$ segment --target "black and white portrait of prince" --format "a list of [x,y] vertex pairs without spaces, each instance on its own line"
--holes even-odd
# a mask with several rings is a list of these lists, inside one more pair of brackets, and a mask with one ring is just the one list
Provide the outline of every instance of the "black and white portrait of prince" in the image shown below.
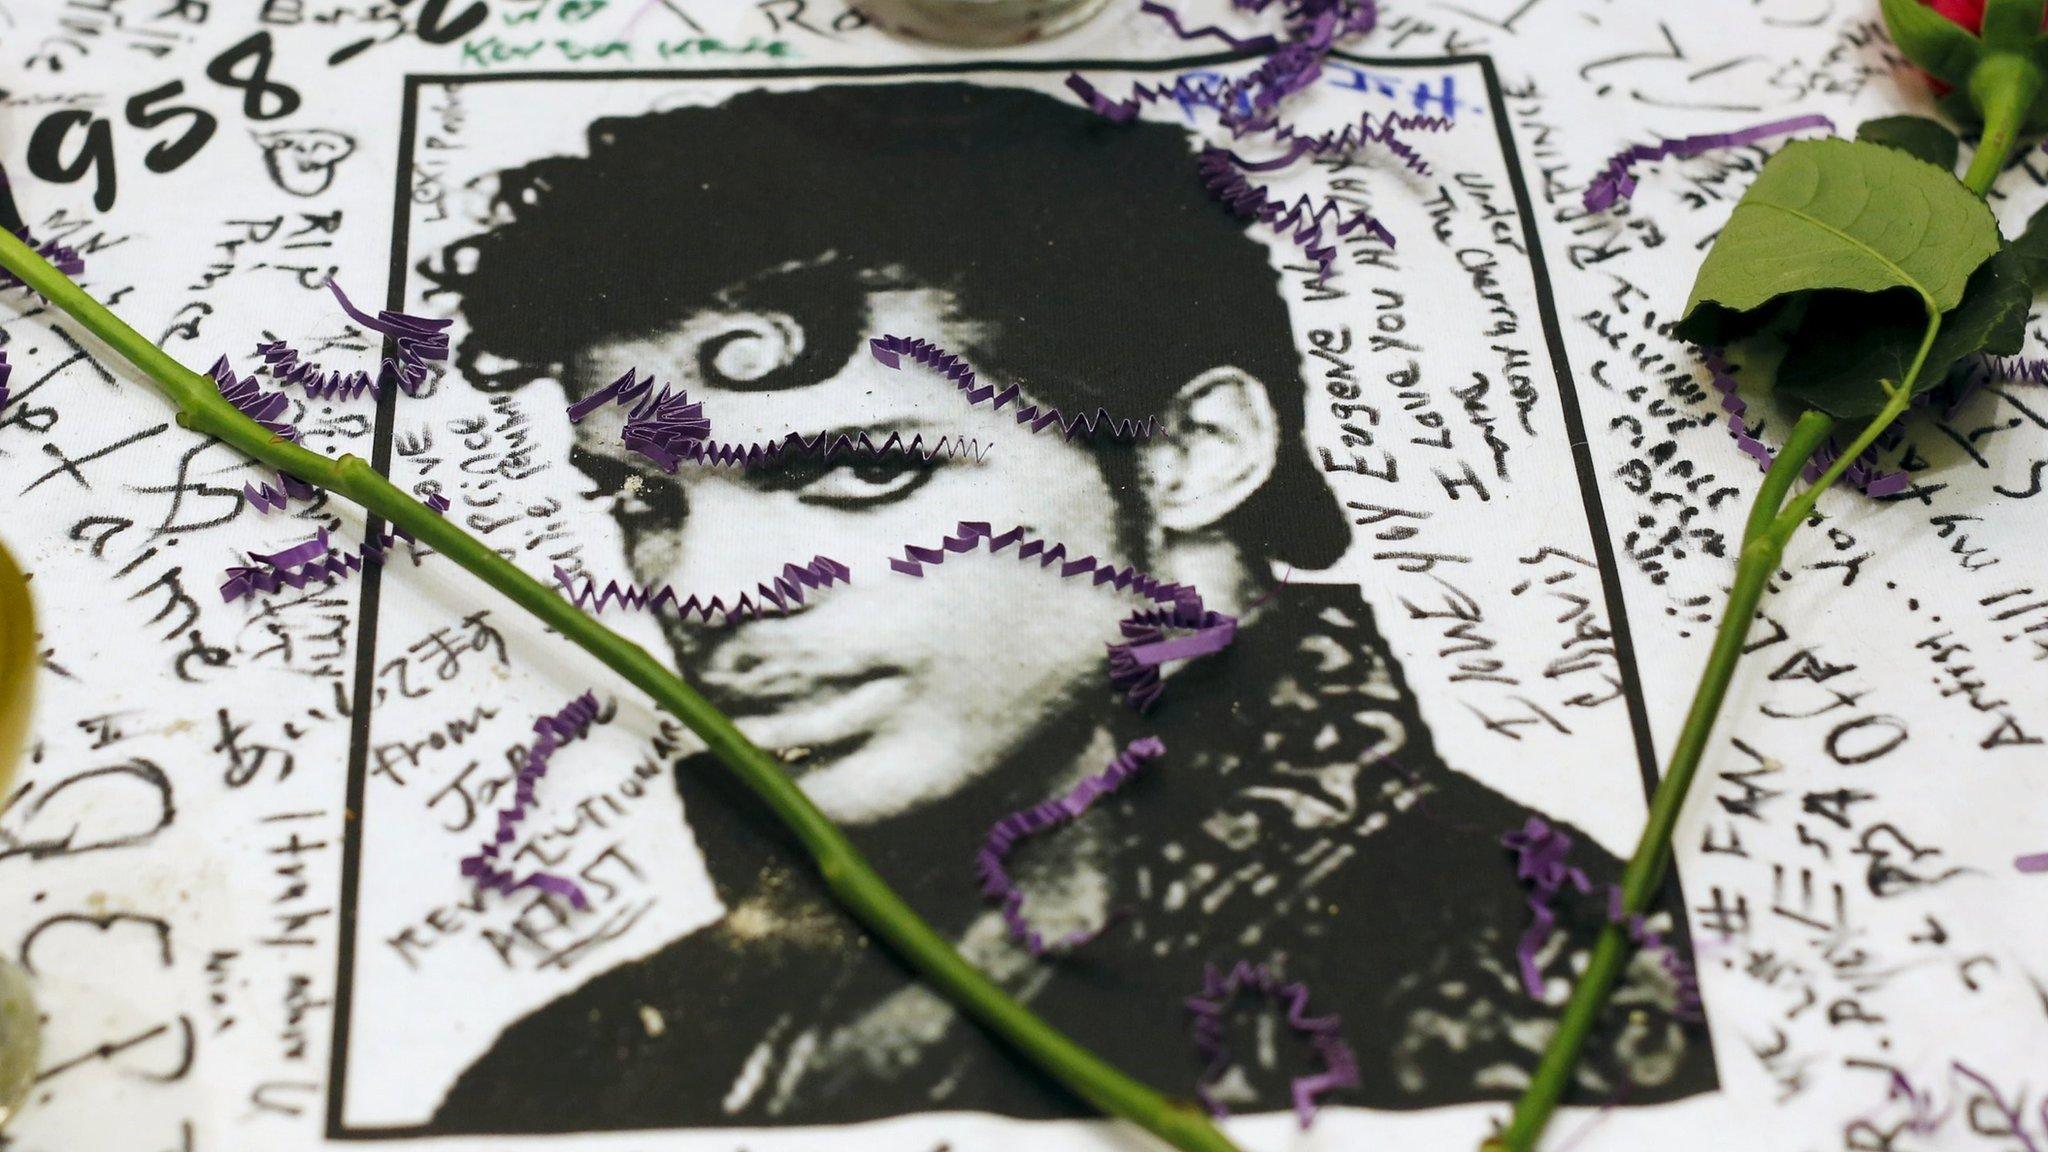
[[[584,150],[499,172],[493,225],[428,257],[422,269],[467,321],[458,364],[474,386],[505,390],[557,379],[574,400],[636,368],[701,400],[719,441],[774,441],[793,431],[973,437],[986,457],[784,453],[760,468],[658,467],[622,446],[617,407],[578,424],[575,461],[620,527],[635,582],[728,596],[817,553],[849,563],[855,576],[794,612],[724,627],[665,619],[674,664],[765,747],[784,753],[807,795],[851,832],[892,884],[990,976],[1110,1061],[1165,1090],[1190,1095],[1199,1070],[1180,1007],[1208,963],[1263,962],[1312,987],[1316,1010],[1339,1014],[1363,1081],[1329,1103],[1399,1110],[1510,1097],[1525,1083],[1593,931],[1570,921],[1542,957],[1551,1003],[1524,991],[1513,951],[1529,914],[1501,835],[1532,813],[1443,762],[1358,587],[1316,579],[1346,551],[1349,524],[1305,438],[1303,371],[1267,242],[1210,200],[1192,173],[1190,136],[1169,123],[1112,124],[1041,92],[943,81],[740,92],[721,103],[594,121]],[[445,1095],[432,1127],[455,1134],[833,1123],[944,1109],[1051,1118],[1087,1112],[932,994],[831,904],[797,852],[710,761],[677,763],[674,778],[725,910],[715,922],[589,981],[510,1025]],[[907,543],[934,545],[964,519],[1012,527],[1200,589],[1209,607],[1243,620],[1231,649],[1175,669],[1150,715],[1122,707],[1104,660],[1133,598],[981,551],[909,579],[886,567]],[[1676,989],[1653,958],[1638,956],[1581,1068],[1579,1099],[1655,1103],[1713,1088],[1706,1032],[1674,1016]],[[1051,935],[1116,921],[1072,955],[1032,959],[979,894],[971,860],[992,822],[1070,788],[1144,734],[1163,739],[1167,754],[1072,826],[1020,848],[1012,863],[1031,915]],[[1166,433],[1143,443],[1029,432],[924,370],[878,365],[866,341],[883,334],[928,338],[1042,406],[1162,418]],[[1280,1111],[1311,1057],[1282,1035],[1245,1043],[1217,1095],[1237,1112]],[[1574,861],[1606,880],[1620,867],[1584,837]]]

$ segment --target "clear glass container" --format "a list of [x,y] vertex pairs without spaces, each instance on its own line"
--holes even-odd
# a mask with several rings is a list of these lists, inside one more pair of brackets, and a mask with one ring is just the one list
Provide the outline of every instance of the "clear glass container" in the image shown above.
[[915,39],[966,46],[1016,45],[1049,38],[1074,28],[1102,11],[1110,0],[855,0],[857,6],[870,20],[887,31]]

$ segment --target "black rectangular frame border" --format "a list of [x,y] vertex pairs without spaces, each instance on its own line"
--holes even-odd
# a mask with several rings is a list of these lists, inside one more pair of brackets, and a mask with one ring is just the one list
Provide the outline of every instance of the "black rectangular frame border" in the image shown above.
[[[1646,799],[1659,781],[1658,763],[1615,554],[1538,227],[1497,70],[1490,54],[1464,54],[1428,57],[1386,57],[1337,52],[1335,58],[1362,65],[1393,68],[1478,66],[1485,77],[1489,104],[1520,217],[1540,315],[1590,530]],[[631,80],[757,80],[1099,70],[1164,72],[1187,70],[1250,59],[1255,53],[1231,52],[1157,60],[967,61],[929,64],[714,70],[539,71],[488,74],[424,73],[405,75],[395,181],[386,309],[404,310],[408,288],[411,189],[420,91],[430,86],[533,82]],[[366,1141],[433,1137],[440,1135],[421,1125],[350,1129],[343,1124],[353,983],[358,877],[376,663],[375,643],[382,566],[369,565],[363,573],[345,805],[354,818],[345,821],[324,1137],[331,1141]],[[389,475],[397,392],[386,388],[378,397],[370,463],[380,474]],[[1690,957],[1694,955],[1677,868],[1671,869],[1660,892],[1660,902],[1673,914],[1675,934]],[[383,522],[371,516],[364,531],[374,536]],[[383,355],[396,355],[388,340]]]

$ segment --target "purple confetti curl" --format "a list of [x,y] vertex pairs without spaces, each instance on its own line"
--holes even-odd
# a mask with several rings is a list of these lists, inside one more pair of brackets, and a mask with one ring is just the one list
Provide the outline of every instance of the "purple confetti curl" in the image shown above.
[[947,556],[972,552],[985,540],[992,555],[1014,544],[1019,546],[1015,557],[1020,561],[1037,559],[1042,569],[1058,563],[1062,579],[1086,574],[1094,585],[1110,584],[1118,591],[1129,589],[1158,603],[1169,604],[1193,590],[1191,586],[1169,583],[1133,567],[1115,568],[1091,555],[1069,560],[1066,545],[1037,538],[1026,539],[1026,530],[1020,526],[995,535],[989,522],[960,521],[953,535],[944,537],[938,549],[906,544],[904,559],[891,558],[890,567],[899,573],[922,578],[922,565],[941,565]]
[[2017,870],[2023,873],[2034,874],[2048,874],[2048,852],[2023,855],[2016,858],[2014,863]]
[[257,343],[256,352],[264,360],[264,370],[278,382],[300,386],[310,398],[354,400],[365,392],[375,395],[378,391],[377,382],[366,372],[359,369],[348,371],[322,369],[320,365],[303,359],[300,353],[283,340]]
[[359,325],[394,341],[396,356],[383,358],[376,378],[361,370],[328,370],[310,360],[284,340],[259,343],[256,350],[270,376],[282,383],[297,385],[313,398],[353,400],[367,392],[375,398],[387,387],[396,386],[410,396],[417,396],[425,381],[428,363],[446,360],[451,345],[446,330],[452,323],[383,309],[374,318],[357,308],[335,280],[330,278],[325,282],[344,312]]
[[783,615],[805,603],[806,590],[824,590],[836,583],[850,583],[850,567],[820,554],[808,565],[785,564],[779,575],[757,585],[754,594],[741,594],[729,607],[720,596],[704,601],[694,594],[682,599],[671,584],[650,592],[635,585],[609,581],[600,591],[593,578],[585,577],[580,590],[569,571],[557,565],[553,573],[565,596],[578,607],[597,614],[613,604],[620,608],[653,612],[670,610],[685,618],[695,615],[708,624],[714,615],[723,615],[726,625],[767,615]]
[[1225,90],[1219,121],[1236,136],[1273,129],[1279,122],[1279,106],[1285,98],[1308,88],[1321,76],[1329,44],[1318,47],[1309,42],[1293,41],[1284,44],[1257,68]]
[[1192,1034],[1204,1068],[1196,1088],[1197,1097],[1216,1119],[1227,1118],[1228,1110],[1210,1091],[1229,1069],[1233,1059],[1226,1042],[1226,1009],[1242,991],[1251,991],[1283,1008],[1287,1024],[1304,1038],[1322,1065],[1321,1071],[1292,1080],[1293,1106],[1302,1129],[1310,1128],[1322,1095],[1334,1090],[1357,1087],[1361,1082],[1354,1054],[1342,1038],[1338,1016],[1309,1016],[1309,991],[1303,982],[1285,983],[1267,966],[1240,961],[1225,975],[1213,965],[1205,965],[1203,990],[1183,1003],[1192,1016]]
[[[1554,904],[1567,885],[1582,895],[1592,895],[1597,888],[1582,870],[1566,863],[1574,840],[1536,815],[1529,816],[1523,828],[1502,834],[1501,844],[1516,854],[1516,876],[1530,885],[1528,904],[1533,918],[1515,950],[1525,991],[1533,998],[1541,1000],[1543,987],[1537,956],[1555,930],[1557,919]],[[1672,945],[1648,927],[1642,915],[1625,912],[1623,891],[1616,885],[1607,885],[1607,919],[1623,928],[1640,949],[1656,954],[1677,988],[1674,1015],[1689,1021],[1703,1020],[1697,974]]]
[[[1279,4],[1286,37],[1237,38],[1211,25],[1189,30],[1172,7],[1147,0],[1141,9],[1163,19],[1179,39],[1218,38],[1242,50],[1276,50],[1249,75],[1234,81],[1180,79],[1164,86],[1134,85],[1131,97],[1119,101],[1106,96],[1078,74],[1069,75],[1067,84],[1091,110],[1117,123],[1134,120],[1143,105],[1170,99],[1185,108],[1208,107],[1217,110],[1221,122],[1237,136],[1278,126],[1278,105],[1285,97],[1306,88],[1320,76],[1325,57],[1340,41],[1368,34],[1377,23],[1378,11],[1372,0],[1297,0]],[[1233,8],[1260,14],[1275,6],[1272,0],[1234,0]]]
[[567,411],[570,421],[576,424],[607,405],[629,406],[622,437],[626,447],[650,459],[667,472],[676,472],[680,460],[691,457],[693,445],[700,454],[712,427],[704,416],[701,403],[691,402],[685,392],[664,385],[656,392],[654,376],[641,377],[631,368],[610,384],[570,405]]
[[[1287,38],[1259,68],[1235,85],[1226,97],[1225,123],[1237,134],[1273,127],[1278,123],[1278,106],[1285,97],[1304,89],[1320,77],[1326,56],[1342,41],[1367,35],[1377,24],[1378,12],[1374,0],[1288,0],[1278,4]],[[1238,10],[1261,13],[1275,6],[1274,0],[1232,0]]]
[[[1136,85],[1129,99],[1111,99],[1078,74],[1070,74],[1066,84],[1091,110],[1117,123],[1134,121],[1143,105],[1171,99],[1187,110],[1210,107],[1234,137],[1270,131],[1289,151],[1267,161],[1249,161],[1227,150],[1205,147],[1196,167],[1206,189],[1236,215],[1267,223],[1306,251],[1319,269],[1314,287],[1325,287],[1334,272],[1336,249],[1323,241],[1322,226],[1329,217],[1340,237],[1361,229],[1394,246],[1393,237],[1381,223],[1361,211],[1347,217],[1332,199],[1319,204],[1307,196],[1289,205],[1246,174],[1281,169],[1306,156],[1355,151],[1369,142],[1380,143],[1417,174],[1427,174],[1427,164],[1394,133],[1397,126],[1436,128],[1437,122],[1421,118],[1388,117],[1375,129],[1368,114],[1355,126],[1320,135],[1307,135],[1281,121],[1280,104],[1287,97],[1310,86],[1321,76],[1326,56],[1340,41],[1369,33],[1378,21],[1374,0],[1232,0],[1237,10],[1261,13],[1278,6],[1287,36],[1265,61],[1247,75],[1229,83],[1181,78],[1163,86]],[[1147,0],[1142,10],[1161,17],[1181,40],[1217,37],[1237,47],[1267,47],[1277,43],[1272,37],[1244,41],[1212,26],[1189,30],[1172,7]]]
[[686,444],[678,458],[697,465],[748,468],[760,466],[789,455],[817,454],[827,457],[844,454],[868,458],[902,453],[928,463],[940,457],[983,459],[992,447],[972,438],[942,436],[928,446],[920,433],[905,441],[900,432],[893,432],[878,445],[868,433],[820,433],[811,437],[792,432],[780,441],[746,444],[730,444],[707,440]]
[[827,457],[844,453],[860,456],[881,456],[901,453],[914,456],[928,463],[941,456],[982,460],[993,447],[973,438],[940,436],[929,448],[920,433],[905,441],[899,432],[893,432],[879,445],[866,433],[820,433],[809,438],[793,432],[781,444],[780,451],[801,454],[817,454]]
[[373,317],[359,310],[331,277],[326,283],[344,312],[361,326],[394,341],[397,358],[385,358],[380,367],[379,386],[395,384],[409,395],[416,396],[425,379],[427,363],[445,360],[449,352],[450,340],[447,330],[453,322],[449,319],[429,319],[397,311],[381,310]]
[[1260,221],[1283,235],[1292,228],[1291,240],[1318,266],[1317,285],[1325,284],[1334,273],[1337,247],[1323,242],[1323,224],[1332,222],[1339,238],[1361,230],[1391,248],[1396,244],[1393,235],[1375,218],[1360,209],[1345,215],[1345,207],[1326,197],[1319,203],[1306,194],[1289,203],[1274,199],[1267,188],[1248,179],[1230,151],[1206,146],[1197,159],[1197,170],[1207,189],[1235,215]]
[[1231,82],[1212,77],[1181,77],[1163,85],[1134,84],[1131,96],[1123,101],[1108,97],[1078,73],[1068,75],[1066,84],[1093,112],[1115,123],[1133,122],[1144,105],[1169,101],[1184,108],[1205,107],[1221,110],[1226,106],[1223,101],[1231,87]]
[[267,392],[258,385],[254,376],[237,377],[225,356],[220,356],[210,369],[210,374],[221,396],[242,413],[282,440],[293,443],[300,442],[300,433],[291,422],[283,418],[290,406],[290,400],[281,393]]
[[311,500],[318,491],[314,486],[284,472],[275,473],[277,485],[274,489],[270,484],[245,483],[243,490],[244,498],[261,514],[283,510],[291,499]]
[[[27,228],[13,230],[13,234],[62,274],[75,277],[84,271],[85,263],[82,256],[76,249],[55,241],[37,242]],[[0,289],[18,286],[25,287],[25,283],[4,268],[0,268]]]
[[[1747,405],[1738,394],[1738,387],[1721,349],[1704,349],[1703,363],[1710,373],[1712,386],[1722,394],[1722,409],[1727,415],[1726,428],[1739,448],[1758,462],[1760,471],[1767,471],[1775,458],[1775,451],[1761,440],[1747,420]],[[1910,477],[1903,472],[1883,472],[1877,467],[1873,448],[1843,472],[1843,479],[1867,496],[1881,498],[1897,495],[1910,485]],[[1803,468],[1802,475],[1809,482],[1817,481],[1838,455],[1840,449],[1831,441],[1819,449]]]
[[[253,565],[230,566],[219,589],[224,602],[232,602],[259,592],[270,594],[287,587],[301,590],[316,581],[333,584],[359,573],[367,563],[382,563],[400,540],[415,545],[414,535],[402,528],[387,526],[352,552],[333,551],[327,530],[321,529],[314,538],[277,553],[252,553]],[[450,505],[445,496],[429,495],[424,504],[437,515],[445,512]]]
[[1316,44],[1368,34],[1376,25],[1378,14],[1374,0],[1232,0],[1233,7],[1241,11],[1261,13],[1277,6],[1282,12],[1283,24],[1291,34]]
[[539,870],[520,878],[496,865],[501,850],[514,839],[515,831],[535,805],[537,784],[548,771],[553,754],[564,746],[587,735],[593,723],[604,722],[594,692],[586,691],[557,713],[537,719],[532,726],[536,739],[516,775],[513,804],[499,811],[494,836],[459,864],[462,876],[473,878],[480,889],[494,890],[507,897],[522,889],[534,888],[568,900],[578,910],[589,910],[590,904],[579,885],[567,878]]
[[653,377],[640,378],[631,369],[609,385],[568,406],[570,422],[577,423],[608,404],[630,405],[621,442],[672,475],[683,461],[701,465],[745,468],[759,466],[787,454],[878,456],[899,453],[912,455],[928,463],[941,456],[982,460],[989,450],[976,439],[942,436],[929,447],[920,433],[906,440],[896,431],[878,445],[868,433],[819,433],[811,437],[792,432],[779,441],[746,444],[724,443],[708,439],[711,426],[700,405],[664,386],[659,392],[652,392]]
[[330,551],[330,539],[328,531],[324,528],[319,530],[314,538],[296,545],[270,553],[251,553],[251,557],[260,564],[275,568],[295,568],[311,563]]
[[4,410],[9,400],[8,382],[12,371],[4,348],[0,348],[0,410]]
[[1449,130],[1454,123],[1450,119],[1423,115],[1409,116],[1394,112],[1382,117],[1376,127],[1372,113],[1363,113],[1357,123],[1316,135],[1302,135],[1288,124],[1277,125],[1273,133],[1275,141],[1287,145],[1288,150],[1279,156],[1261,161],[1250,161],[1232,152],[1223,153],[1243,172],[1268,172],[1281,170],[1308,156],[1350,155],[1370,144],[1379,144],[1417,175],[1428,175],[1428,163],[1398,135],[1403,130],[1438,132]]
[[1006,861],[1018,841],[1050,831],[1076,820],[1103,797],[1115,793],[1140,771],[1146,762],[1165,754],[1164,744],[1154,736],[1133,740],[1108,766],[1102,774],[1086,778],[1069,793],[1004,817],[991,827],[974,860],[983,898],[997,902],[1005,925],[1033,957],[1072,950],[1100,936],[1118,917],[1114,914],[1101,926],[1075,931],[1049,945],[1023,913],[1024,896],[1007,872]]
[[1972,374],[1981,381],[2021,382],[2036,385],[2048,384],[2048,360],[2036,357],[1980,355],[1976,359],[1977,373]]
[[[1205,609],[1199,595],[1190,587],[1177,596],[1169,608],[1136,611],[1119,625],[1125,642],[1108,644],[1111,683],[1124,693],[1125,704],[1142,714],[1150,711],[1165,688],[1160,668],[1169,661],[1198,658],[1222,651],[1234,641],[1238,625],[1236,617]],[[1168,638],[1168,630],[1183,630],[1189,634]]]
[[[1194,587],[1163,581],[1132,566],[1117,568],[1090,555],[1069,559],[1066,545],[1027,536],[1021,525],[996,535],[988,522],[963,521],[935,547],[905,545],[903,558],[891,558],[889,567],[902,574],[922,578],[925,565],[940,566],[948,556],[970,554],[985,541],[992,556],[1015,544],[1018,561],[1037,560],[1042,570],[1059,564],[1058,575],[1063,579],[1086,575],[1094,586],[1108,584],[1118,591],[1131,591],[1167,608],[1162,611],[1138,611],[1121,624],[1126,643],[1108,645],[1111,682],[1124,693],[1125,703],[1139,712],[1149,711],[1164,689],[1158,668],[1167,662],[1220,652],[1234,641],[1238,623],[1235,617],[1204,610],[1201,596]],[[1193,630],[1191,635],[1169,639],[1163,633],[1168,628]]]
[[1042,408],[1022,401],[1020,386],[1001,387],[979,384],[975,372],[961,358],[926,340],[884,334],[869,341],[872,356],[889,369],[899,369],[905,357],[948,378],[971,405],[987,402],[998,412],[1015,400],[1020,405],[1015,414],[1016,424],[1028,425],[1033,434],[1054,427],[1069,441],[1079,434],[1094,435],[1100,427],[1111,437],[1129,440],[1146,440],[1155,434],[1158,422],[1153,416],[1139,420],[1114,418],[1106,409],[1098,408],[1095,414],[1081,413],[1069,418],[1055,408]]
[[1769,138],[1809,129],[1835,130],[1832,120],[1821,114],[1809,114],[1735,131],[1661,140],[1656,145],[1633,145],[1613,155],[1585,190],[1583,204],[1587,212],[1602,212],[1631,197],[1637,185],[1634,169],[1635,165],[1672,157],[1691,158],[1717,149],[1744,146]]
[[1237,51],[1256,52],[1270,51],[1279,45],[1279,39],[1269,34],[1250,37],[1237,37],[1214,25],[1191,29],[1186,28],[1177,11],[1168,5],[1151,0],[1143,0],[1140,9],[1165,21],[1179,39],[1190,41],[1205,38],[1215,38]]
[[[1245,173],[1277,170],[1307,155],[1356,150],[1368,141],[1380,142],[1412,169],[1425,173],[1427,167],[1413,150],[1394,135],[1396,116],[1374,130],[1368,115],[1355,126],[1319,136],[1307,136],[1280,121],[1278,107],[1283,98],[1305,88],[1320,76],[1324,59],[1339,40],[1369,32],[1377,21],[1377,7],[1368,0],[1298,0],[1280,5],[1289,39],[1251,74],[1226,86],[1183,81],[1155,89],[1140,85],[1129,100],[1113,101],[1076,74],[1066,83],[1091,109],[1117,122],[1134,120],[1142,104],[1172,98],[1186,107],[1205,106],[1218,110],[1220,122],[1237,136],[1270,130],[1290,151],[1271,161],[1248,161],[1226,150],[1205,147],[1197,169],[1209,193],[1239,216],[1263,221],[1280,232],[1293,228],[1292,240],[1319,265],[1318,287],[1334,273],[1335,248],[1322,243],[1322,223],[1333,216],[1339,237],[1362,228],[1392,247],[1394,240],[1382,224],[1360,211],[1347,218],[1332,200],[1319,205],[1306,196],[1291,205],[1274,198],[1269,189],[1250,180]],[[1218,33],[1214,28],[1187,31],[1171,8],[1147,2],[1145,10],[1163,17],[1182,39]],[[1273,0],[1235,0],[1239,10],[1261,12],[1274,6]],[[1412,126],[1435,123],[1417,117]]]

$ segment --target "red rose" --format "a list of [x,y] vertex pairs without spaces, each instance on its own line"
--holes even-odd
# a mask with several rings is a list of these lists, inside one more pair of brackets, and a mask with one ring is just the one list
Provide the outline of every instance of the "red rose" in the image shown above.
[[[1943,17],[1959,25],[1974,35],[1981,33],[1986,0],[1924,0],[1927,4]],[[2044,13],[2043,27],[2048,30],[2048,13]]]
[[1948,116],[1968,126],[1982,125],[1979,146],[1962,181],[1980,196],[1989,188],[2023,132],[2048,129],[2048,0],[1878,0],[1883,22],[1895,47],[1945,95],[1941,107]]
[[[1981,34],[1987,0],[1919,0],[1945,19],[1959,26],[1974,36]],[[1952,86],[1929,74],[1928,79],[1937,94],[1945,95],[1952,90]],[[2048,30],[2048,12],[2044,12],[2043,28]]]
[[1980,34],[1985,5],[1984,0],[1929,0],[1929,5],[1939,14],[1974,34]]

